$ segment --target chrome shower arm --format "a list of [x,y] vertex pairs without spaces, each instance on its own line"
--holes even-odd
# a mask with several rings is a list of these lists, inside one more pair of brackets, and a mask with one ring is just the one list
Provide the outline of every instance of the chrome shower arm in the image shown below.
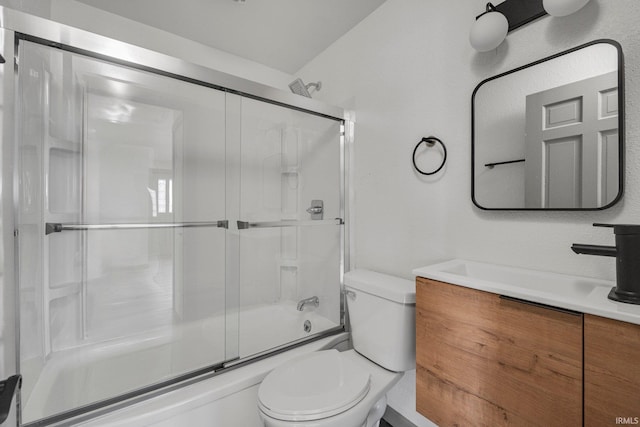
[[320,91],[320,90],[322,87],[322,82],[320,81],[316,82],[312,82],[305,85],[306,88],[308,89],[312,87],[313,87],[315,91]]

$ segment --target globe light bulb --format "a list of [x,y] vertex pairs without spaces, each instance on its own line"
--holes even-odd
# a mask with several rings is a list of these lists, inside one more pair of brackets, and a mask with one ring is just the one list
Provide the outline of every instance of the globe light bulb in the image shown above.
[[565,16],[575,13],[587,4],[590,0],[543,0],[543,7],[549,15],[558,17]]
[[490,11],[480,16],[474,23],[469,34],[469,41],[473,48],[480,52],[484,52],[492,50],[498,47],[506,37],[508,30],[508,23],[507,19],[502,13],[494,11]]

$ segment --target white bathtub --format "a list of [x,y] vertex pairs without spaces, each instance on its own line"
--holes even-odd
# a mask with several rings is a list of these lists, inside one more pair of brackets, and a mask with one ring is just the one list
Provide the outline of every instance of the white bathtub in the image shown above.
[[[225,359],[225,351],[234,353],[234,348],[225,347],[225,317],[223,315],[201,321],[181,324],[165,329],[58,352],[51,354],[41,372],[29,372],[27,365],[22,370],[25,378],[37,378],[37,382],[27,381],[23,396],[23,422],[29,422],[99,401],[180,375]],[[227,330],[227,336],[238,335],[237,348],[240,359],[338,325],[310,310],[297,311],[294,302],[286,302],[277,305],[252,307],[241,310],[236,327]],[[205,395],[193,391],[202,387],[197,384],[171,393],[174,399],[186,402],[192,407],[206,405],[255,386],[274,365],[263,361],[226,373],[203,382],[208,384]],[[332,341],[323,340],[298,351],[314,351]],[[153,401],[162,401],[163,414],[170,407],[165,398],[157,397]],[[304,321],[309,321],[313,328],[308,332],[304,330]],[[153,408],[152,401],[140,405]],[[190,423],[174,425],[194,425]]]
[[259,384],[272,369],[301,354],[331,348],[346,349],[349,345],[349,333],[342,332],[287,351],[193,384],[129,406],[75,425],[87,427],[141,427],[145,426],[166,427],[218,427],[263,427],[257,408],[257,396]]

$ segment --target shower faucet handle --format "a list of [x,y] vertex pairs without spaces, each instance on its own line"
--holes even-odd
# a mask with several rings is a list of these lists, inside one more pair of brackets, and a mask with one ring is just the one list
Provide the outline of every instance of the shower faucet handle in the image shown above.
[[313,200],[311,201],[311,205],[310,207],[306,209],[306,212],[310,214],[312,220],[322,220],[323,218],[324,207],[323,206],[323,200]]

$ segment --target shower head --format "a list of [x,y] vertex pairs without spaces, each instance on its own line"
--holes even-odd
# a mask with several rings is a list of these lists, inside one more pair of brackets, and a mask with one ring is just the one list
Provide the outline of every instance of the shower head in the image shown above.
[[319,81],[315,83],[310,83],[305,85],[303,81],[299,78],[298,78],[288,85],[292,92],[299,95],[311,98],[311,94],[309,90],[310,87],[314,87],[315,91],[319,91],[323,84]]

